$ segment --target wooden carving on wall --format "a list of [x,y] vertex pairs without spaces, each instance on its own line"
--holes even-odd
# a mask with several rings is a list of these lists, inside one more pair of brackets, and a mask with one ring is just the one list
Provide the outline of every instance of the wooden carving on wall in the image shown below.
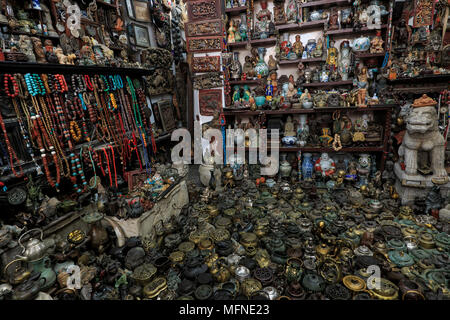
[[174,82],[174,77],[170,69],[159,68],[152,71],[150,75],[145,77],[147,84],[147,89],[150,96],[169,93],[173,92]]
[[432,25],[433,23],[434,10],[435,2],[434,0],[415,0],[414,5],[414,26],[415,28]]
[[188,38],[187,41],[187,51],[190,52],[202,52],[221,51],[222,49],[222,37],[220,36],[216,36],[214,37],[210,37]]
[[220,67],[220,56],[206,56],[202,57],[193,57],[192,64],[192,71],[193,73],[198,72],[216,72],[221,70]]
[[175,118],[173,112],[173,108],[171,100],[163,100],[157,102],[158,109],[161,122],[164,132],[170,132],[176,128],[176,123]]
[[210,116],[214,115],[215,111],[222,112],[222,89],[209,89],[207,90],[199,90],[199,108],[201,116]]
[[191,22],[186,24],[185,32],[187,37],[209,36],[216,35],[221,35],[222,31],[222,23],[221,19],[216,19],[216,20],[197,22]]
[[213,88],[222,87],[223,83],[222,76],[222,72],[212,72],[214,73],[209,73],[205,74],[197,75],[194,76],[194,83],[193,85],[196,90]]
[[199,1],[190,1],[187,3],[188,11],[188,18],[190,22],[207,20],[220,18],[221,12],[221,5],[220,0],[201,0]]

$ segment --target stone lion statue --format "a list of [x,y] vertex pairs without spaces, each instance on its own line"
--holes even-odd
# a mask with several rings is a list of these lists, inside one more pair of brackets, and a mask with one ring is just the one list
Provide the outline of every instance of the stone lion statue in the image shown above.
[[438,116],[435,107],[436,101],[424,94],[421,98],[415,100],[411,110],[406,118],[406,124],[407,131],[403,139],[402,144],[399,149],[399,155],[403,157],[405,165],[405,173],[409,175],[417,175],[418,163],[418,152],[421,151],[427,152],[431,161],[431,169],[433,172],[433,182],[440,184],[445,184],[448,180],[448,176],[444,166],[445,154],[445,141],[438,129]]

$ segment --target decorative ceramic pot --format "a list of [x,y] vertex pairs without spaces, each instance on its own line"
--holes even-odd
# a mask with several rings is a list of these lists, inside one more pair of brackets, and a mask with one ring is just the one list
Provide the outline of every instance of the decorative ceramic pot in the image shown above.
[[265,63],[264,58],[266,52],[266,48],[262,47],[260,47],[256,50],[258,50],[259,60],[255,67],[256,74],[262,78],[264,78],[268,76],[269,70],[268,65]]
[[318,11],[314,11],[310,13],[310,20],[313,21],[317,21],[321,19],[322,18],[322,14]]
[[256,96],[255,99],[255,103],[257,107],[259,107],[263,106],[266,102],[266,97],[264,96]]
[[287,160],[283,160],[280,165],[279,169],[281,176],[285,178],[290,176],[291,170],[292,170],[292,166],[290,164]]
[[306,153],[302,156],[304,157],[302,165],[302,175],[304,180],[309,179],[311,179],[314,171],[314,165],[312,161],[312,154],[310,153]]
[[368,37],[362,36],[361,37],[354,39],[352,47],[353,51],[358,52],[364,52],[369,50],[370,48],[370,40]]
[[282,138],[282,143],[288,146],[290,146],[295,145],[297,141],[297,137],[293,136],[286,136]]
[[302,106],[303,104],[303,108],[306,109],[311,109],[313,106],[313,102],[310,100],[304,100]]
[[273,188],[271,187],[275,186],[276,183],[275,180],[271,179],[267,179],[266,181],[266,185],[270,188]]

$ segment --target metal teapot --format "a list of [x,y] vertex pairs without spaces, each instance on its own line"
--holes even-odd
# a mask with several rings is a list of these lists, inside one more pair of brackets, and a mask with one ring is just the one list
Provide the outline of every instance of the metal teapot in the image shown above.
[[[20,258],[29,262],[31,262],[42,259],[45,256],[48,249],[48,245],[44,243],[43,238],[43,231],[37,227],[36,229],[32,229],[22,234],[18,241],[20,246],[22,247],[22,254],[17,256]],[[25,247],[22,243],[23,236],[33,231],[40,231],[40,239],[34,238],[30,238]]]

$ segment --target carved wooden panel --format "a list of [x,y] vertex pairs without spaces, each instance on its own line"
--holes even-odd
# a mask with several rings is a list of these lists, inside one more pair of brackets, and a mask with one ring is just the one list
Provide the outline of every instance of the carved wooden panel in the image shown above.
[[217,35],[221,35],[222,33],[222,23],[221,19],[216,19],[216,20],[196,22],[190,22],[186,24],[185,32],[187,37],[210,36]]
[[189,1],[187,4],[188,18],[189,22],[209,20],[212,19],[216,19],[220,18],[221,14],[221,7],[220,0],[201,0],[197,1]]
[[414,5],[414,26],[415,28],[419,27],[428,26],[433,24],[433,20],[435,1],[433,0],[415,0]]
[[221,70],[220,67],[220,56],[206,56],[202,57],[193,57],[192,62],[192,71],[193,73],[198,72],[217,72]]
[[173,113],[173,109],[171,100],[162,100],[157,103],[161,120],[162,125],[164,132],[170,132],[176,128],[176,123],[175,118]]
[[195,75],[193,78],[193,83],[194,89],[198,90],[203,89],[207,89],[221,87],[223,86],[223,78],[222,80],[223,73],[221,72],[215,72],[211,73],[203,74],[199,75]]
[[210,116],[214,115],[215,111],[222,112],[222,89],[209,89],[207,90],[199,90],[199,108],[201,116]]
[[210,37],[188,38],[187,41],[187,51],[190,52],[205,52],[218,51],[222,51],[222,37],[220,36],[215,36],[214,37]]

